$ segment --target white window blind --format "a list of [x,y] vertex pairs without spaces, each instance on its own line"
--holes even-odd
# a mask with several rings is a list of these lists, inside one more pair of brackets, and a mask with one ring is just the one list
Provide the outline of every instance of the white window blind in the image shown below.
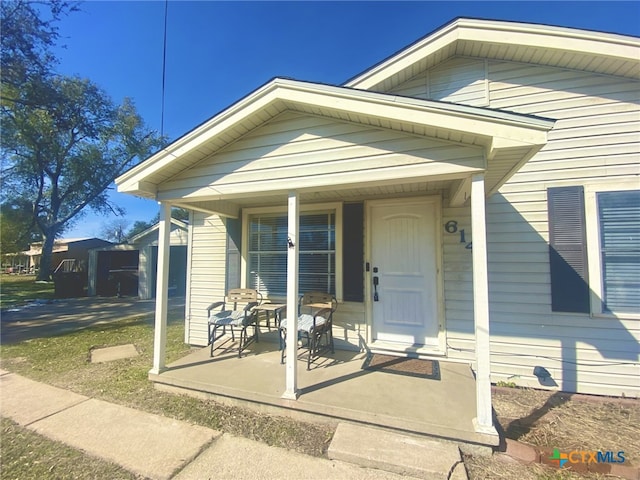
[[[252,215],[249,220],[248,281],[249,288],[253,288],[270,297],[286,297],[287,257],[287,217],[283,214],[265,214],[263,215]],[[299,250],[299,291],[302,293],[310,291],[321,291],[335,294],[335,212],[311,212],[300,215]]]
[[620,191],[616,192],[602,192],[597,194],[600,235],[601,263],[603,286],[603,311],[621,313],[640,313],[640,191]]

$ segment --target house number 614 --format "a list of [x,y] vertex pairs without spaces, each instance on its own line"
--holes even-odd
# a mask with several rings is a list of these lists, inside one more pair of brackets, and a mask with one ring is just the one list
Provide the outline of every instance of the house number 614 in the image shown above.
[[460,235],[460,243],[464,243],[466,249],[472,249],[472,242],[467,242],[465,236],[465,230],[463,229],[458,230],[458,223],[454,220],[449,220],[444,226],[446,232],[451,234],[455,233],[459,231]]

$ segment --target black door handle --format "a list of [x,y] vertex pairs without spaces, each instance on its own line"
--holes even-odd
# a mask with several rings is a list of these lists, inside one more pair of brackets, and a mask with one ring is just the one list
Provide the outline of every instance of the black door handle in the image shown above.
[[379,295],[378,297],[377,287],[379,283],[379,278],[378,276],[374,276],[373,278],[374,292],[374,298],[373,298],[375,302],[379,301]]

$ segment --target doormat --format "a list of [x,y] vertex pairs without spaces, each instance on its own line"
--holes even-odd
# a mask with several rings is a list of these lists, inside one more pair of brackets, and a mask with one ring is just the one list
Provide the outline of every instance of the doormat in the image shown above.
[[394,356],[379,354],[369,354],[361,368],[365,370],[376,371],[417,377],[429,379],[440,380],[440,373],[439,362],[436,360],[427,360]]

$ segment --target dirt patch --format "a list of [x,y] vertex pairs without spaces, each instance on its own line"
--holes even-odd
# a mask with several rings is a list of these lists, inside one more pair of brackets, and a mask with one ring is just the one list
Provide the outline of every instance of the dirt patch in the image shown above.
[[551,465],[549,459],[554,447],[563,453],[577,450],[611,452],[625,451],[624,467],[616,472],[626,468],[625,479],[640,467],[640,438],[637,425],[640,425],[640,400],[570,394],[523,388],[493,388],[493,403],[501,433],[505,437],[533,447],[545,457],[546,465],[521,462],[503,453],[498,452],[491,456],[464,456],[465,466],[471,479],[571,480],[580,479],[598,480],[612,477],[598,472],[597,467],[588,465],[596,471],[587,471],[586,465],[577,465],[561,469]]
[[498,453],[491,456],[474,456],[464,455],[463,460],[470,480],[512,480],[516,479],[521,480],[602,480],[609,477],[593,473],[583,474],[566,470],[559,470],[539,464],[527,464],[521,463],[503,454]]
[[507,437],[531,445],[548,448],[558,448],[566,451],[577,450],[625,452],[626,466],[640,467],[640,436],[637,429],[640,424],[640,401],[607,397],[587,396],[520,388],[506,388],[494,390],[494,405],[499,423]]

